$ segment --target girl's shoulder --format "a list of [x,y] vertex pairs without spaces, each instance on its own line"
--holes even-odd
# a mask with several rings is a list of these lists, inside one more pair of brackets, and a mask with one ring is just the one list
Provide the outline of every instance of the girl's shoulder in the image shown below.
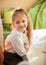
[[6,38],[6,40],[10,41],[16,39],[22,38],[22,34],[21,33],[13,32],[15,33],[11,32]]
[[11,37],[11,35],[7,35],[6,39],[4,40],[6,41],[10,41]]

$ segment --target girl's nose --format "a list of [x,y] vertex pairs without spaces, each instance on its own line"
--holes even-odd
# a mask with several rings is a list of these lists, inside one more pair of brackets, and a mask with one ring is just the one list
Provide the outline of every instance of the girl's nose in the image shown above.
[[23,26],[23,23],[20,23],[21,26]]

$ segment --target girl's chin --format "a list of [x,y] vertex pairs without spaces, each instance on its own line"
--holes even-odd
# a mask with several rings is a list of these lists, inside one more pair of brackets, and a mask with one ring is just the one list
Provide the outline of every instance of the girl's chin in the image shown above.
[[25,32],[25,30],[24,30],[20,30],[18,31]]

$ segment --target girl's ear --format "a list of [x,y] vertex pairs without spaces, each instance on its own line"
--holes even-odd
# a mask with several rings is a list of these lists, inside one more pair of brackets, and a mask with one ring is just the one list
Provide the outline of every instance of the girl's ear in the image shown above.
[[14,25],[13,21],[12,24],[13,25]]
[[14,22],[12,22],[12,26],[14,27]]

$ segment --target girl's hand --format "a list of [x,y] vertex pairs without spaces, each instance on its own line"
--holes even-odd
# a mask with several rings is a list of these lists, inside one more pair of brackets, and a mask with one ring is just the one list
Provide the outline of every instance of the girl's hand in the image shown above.
[[26,49],[27,52],[29,49],[29,44],[24,44],[24,48]]

